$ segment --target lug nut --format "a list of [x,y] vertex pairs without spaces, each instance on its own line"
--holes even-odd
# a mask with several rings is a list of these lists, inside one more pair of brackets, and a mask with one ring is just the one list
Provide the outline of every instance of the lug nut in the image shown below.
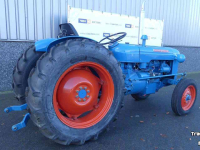
[[76,98],[78,98],[78,95],[76,95]]
[[82,90],[82,87],[80,87],[78,88]]
[[84,89],[87,89],[87,87],[84,87]]
[[87,90],[87,93],[91,92],[89,91],[91,90]]
[[81,101],[80,97],[78,101]]
[[86,101],[85,97],[83,100],[84,101]]
[[87,98],[89,98],[89,95],[87,95]]
[[76,120],[78,118],[74,116],[71,117],[72,120]]
[[77,93],[79,93],[79,90],[76,90]]

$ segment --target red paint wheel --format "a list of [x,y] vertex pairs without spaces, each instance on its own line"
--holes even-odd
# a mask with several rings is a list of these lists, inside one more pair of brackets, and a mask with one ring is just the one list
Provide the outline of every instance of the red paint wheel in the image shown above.
[[191,85],[187,87],[184,92],[182,96],[181,103],[182,109],[185,111],[189,110],[193,105],[196,97],[196,90],[194,86],[192,85]]
[[77,38],[73,38],[71,39],[61,39],[59,44],[57,44],[51,48],[49,52],[42,56],[37,62],[36,69],[33,69],[29,77],[29,89],[27,101],[31,115],[31,120],[39,127],[41,132],[47,137],[58,143],[65,145],[76,144],[81,145],[91,139],[98,139],[99,134],[103,132],[117,117],[119,111],[123,103],[124,90],[124,81],[121,67],[110,51],[100,44],[92,40]]
[[172,95],[172,99],[171,104],[173,112],[178,115],[184,115],[189,113],[193,107],[197,98],[197,87],[195,81],[191,79],[182,79],[176,86]]
[[[66,125],[73,128],[87,128],[92,126],[96,124],[103,119],[109,110],[112,104],[114,96],[114,86],[112,78],[110,74],[102,65],[92,62],[82,62],[72,66],[65,71],[61,76],[57,82],[54,90],[53,99],[53,104],[56,114],[61,121]],[[99,99],[98,98],[100,92],[101,88],[101,95]],[[92,68],[93,72],[88,68]]]

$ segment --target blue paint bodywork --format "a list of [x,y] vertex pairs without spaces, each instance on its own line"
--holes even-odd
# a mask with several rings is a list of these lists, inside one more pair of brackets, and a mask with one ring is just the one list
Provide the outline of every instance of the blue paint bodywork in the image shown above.
[[125,76],[125,87],[126,91],[125,94],[136,94],[140,95],[151,94],[157,92],[161,87],[176,84],[183,78],[181,77],[178,81],[177,78],[178,75],[184,76],[187,74],[183,73],[178,74],[178,64],[185,61],[185,56],[175,49],[167,47],[146,46],[147,35],[143,35],[141,39],[142,39],[142,45],[138,45],[122,44],[116,43],[109,45],[109,49],[113,54],[117,60],[121,63],[121,67],[122,71]]
[[[141,39],[142,39],[142,45],[138,45],[120,44],[116,42],[109,46],[109,50],[113,53],[117,61],[121,63],[121,68],[125,78],[124,80],[125,84],[125,94],[135,94],[143,96],[143,95],[150,94],[154,93],[164,86],[173,85],[171,84],[176,84],[183,78],[177,79],[178,74],[179,75],[183,76],[187,74],[183,73],[178,73],[178,64],[185,61],[185,56],[179,53],[179,51],[175,49],[166,47],[162,47],[146,46],[147,35],[143,35]],[[36,51],[41,52],[48,52],[52,46],[65,41],[68,39],[74,39],[78,38],[89,39],[84,37],[74,36],[67,36],[69,37],[58,38],[60,39],[54,38],[37,41],[35,44]],[[21,122],[17,124],[12,126],[12,130],[16,131],[26,127],[27,123],[30,118],[30,114],[27,113]],[[8,113],[12,111],[19,111],[27,109],[27,104],[19,106],[12,106],[4,109],[5,112]],[[84,98],[86,95],[86,90],[81,90],[78,95],[80,98]],[[187,100],[191,99],[190,94],[186,97],[186,101]]]
[[[121,63],[121,68],[123,73],[125,77],[125,87],[126,91],[125,94],[137,94],[141,95],[154,93],[164,86],[172,85],[173,84],[177,84],[181,79],[177,80],[177,74],[182,76],[186,74],[178,74],[178,64],[184,62],[185,58],[184,54],[180,54],[178,50],[172,48],[166,47],[146,46],[146,41],[148,37],[145,35],[141,36],[142,41],[142,45],[120,44],[116,42],[112,44],[108,47],[113,54],[117,61]],[[47,39],[38,41],[35,44],[36,51],[47,52],[53,46],[67,39],[80,38],[88,39],[90,38],[75,36],[67,36],[69,37]]]
[[45,52],[49,51],[50,48],[55,45],[61,42],[66,40],[67,39],[73,39],[78,38],[89,39],[95,41],[95,40],[89,38],[77,36],[66,36],[68,37],[56,38],[52,38],[41,40],[35,42],[35,50],[41,52]]
[[[21,129],[25,127],[26,127],[27,124],[30,118],[30,113],[29,113],[25,114],[25,115],[22,121],[19,123],[12,126],[12,131],[16,131]],[[4,109],[4,112],[7,113],[11,112],[12,111],[20,111],[28,109],[27,108],[27,104],[22,104],[24,105],[15,106],[11,106]]]
[[19,123],[12,126],[12,131],[17,131],[21,129],[26,127],[28,122],[30,118],[30,113],[29,113],[25,114],[25,115],[22,121]]
[[11,106],[4,109],[4,112],[7,113],[11,112],[12,111],[19,111],[27,109],[27,104],[22,104],[24,105],[16,106]]
[[47,39],[36,41],[35,43],[35,47],[36,51],[43,52],[47,52],[48,46],[53,42],[59,39],[53,38],[49,38],[51,39]]

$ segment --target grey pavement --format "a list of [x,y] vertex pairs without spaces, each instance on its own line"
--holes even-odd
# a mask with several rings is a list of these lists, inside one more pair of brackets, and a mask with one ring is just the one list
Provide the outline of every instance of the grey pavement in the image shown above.
[[[15,149],[35,149],[39,150],[46,149],[53,149],[60,150],[58,149],[77,150],[75,149],[84,150],[106,150],[110,149],[121,150],[129,149],[133,150],[153,150],[157,149],[162,150],[195,150],[200,149],[197,142],[200,141],[200,136],[191,137],[191,131],[200,132],[200,97],[198,97],[197,101],[191,113],[185,116],[176,116],[171,109],[171,97],[174,87],[175,86],[170,86],[161,89],[158,93],[151,95],[147,100],[141,101],[134,101],[131,96],[125,96],[125,104],[120,113],[119,118],[116,122],[112,123],[110,130],[107,132],[102,133],[97,141],[91,141],[87,142],[82,146],[71,145],[69,146],[64,146],[57,144],[43,136],[39,131],[37,127],[33,125],[32,121],[29,121],[28,126],[20,131],[14,132],[11,130],[11,126],[21,121],[26,111],[20,112],[11,112],[10,114],[6,114],[2,111],[7,106],[19,104],[15,99],[13,93],[6,93],[0,94],[0,149],[4,150]],[[196,80],[200,89],[200,73],[197,74],[192,74],[188,75],[188,78],[192,78]]]

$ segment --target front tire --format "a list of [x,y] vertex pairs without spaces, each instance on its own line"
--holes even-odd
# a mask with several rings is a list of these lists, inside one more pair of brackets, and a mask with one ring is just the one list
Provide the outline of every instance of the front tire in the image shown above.
[[174,113],[179,116],[184,115],[189,113],[193,107],[196,101],[197,97],[197,87],[195,81],[191,79],[182,79],[176,86],[173,92],[172,98],[171,101],[171,106]]
[[[113,55],[106,48],[91,40],[81,39],[72,39],[61,43],[50,49],[50,52],[43,56],[39,59],[35,69],[31,74],[29,78],[29,91],[27,101],[30,109],[32,121],[37,125],[45,136],[63,145],[76,144],[82,145],[87,141],[91,139],[97,139],[99,134],[105,129],[108,128],[109,124],[114,120],[121,106],[124,94],[123,91],[124,83],[121,69]],[[98,100],[99,92],[101,90],[101,96]]]

